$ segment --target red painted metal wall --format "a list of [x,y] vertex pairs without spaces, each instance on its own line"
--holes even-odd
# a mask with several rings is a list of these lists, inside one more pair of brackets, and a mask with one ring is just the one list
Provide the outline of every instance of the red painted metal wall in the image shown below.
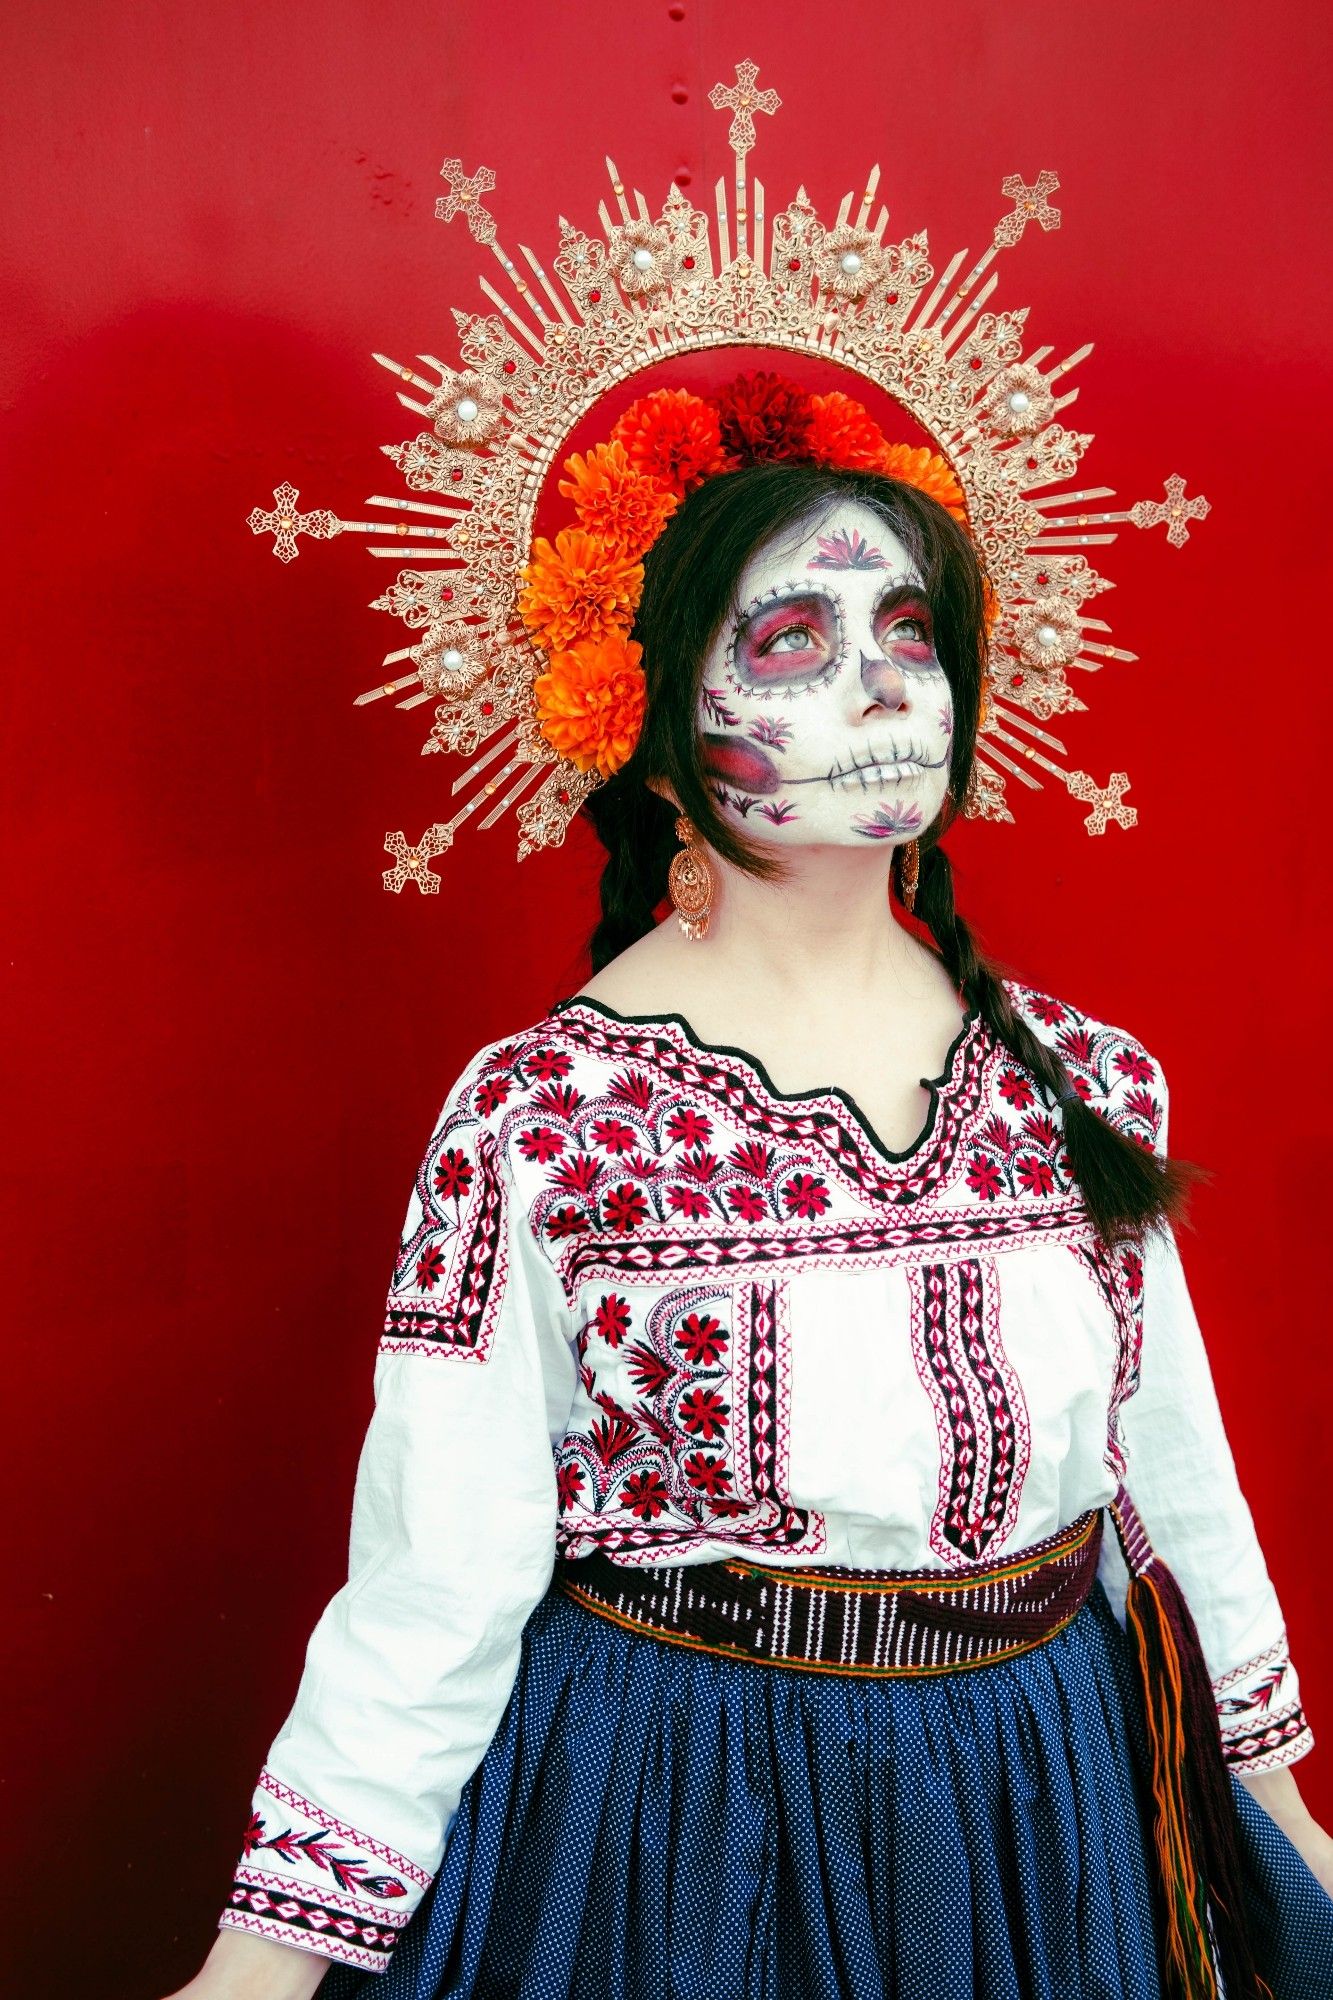
[[594,230],[606,151],[655,204],[675,175],[698,201],[732,159],[707,90],[749,55],[785,100],[753,155],[774,211],[803,181],[824,216],[877,159],[897,232],[928,226],[940,249],[987,241],[1005,173],[1058,169],[1065,225],[1006,256],[998,304],[1030,304],[1032,334],[1064,350],[1094,337],[1074,421],[1099,433],[1085,470],[1132,501],[1180,470],[1214,509],[1181,553],[1131,530],[1110,555],[1116,639],[1142,662],[1107,670],[1069,734],[1088,769],[1129,768],[1141,824],[1089,839],[1063,793],[1021,794],[1017,827],[966,826],[955,842],[966,909],[1013,967],[1141,1035],[1167,1064],[1175,1148],[1214,1169],[1184,1247],[1239,1465],[1286,1610],[1320,1746],[1297,1775],[1327,1820],[1333,1712],[1320,1572],[1330,1388],[1321,1212],[1329,1103],[1320,836],[1328,750],[1326,521],[1317,479],[1328,462],[1326,44],[1318,8],[1301,0],[1132,0],[1081,11],[1046,0],[815,9],[748,0],[593,0],[583,5],[138,0],[134,7],[27,4],[8,12],[6,328],[4,779],[7,1231],[11,1572],[6,1966],[17,1990],[124,2000],[168,1991],[207,1949],[259,1761],[291,1698],[308,1629],[339,1580],[380,1306],[419,1148],[463,1058],[579,982],[597,872],[590,840],[514,865],[512,818],[448,857],[438,898],[381,892],[381,833],[444,816],[443,761],[419,757],[420,718],[350,707],[402,627],[365,607],[389,576],[352,537],[282,567],[244,526],[281,477],[350,518],[394,476],[377,449],[411,430],[369,352],[453,354],[451,305],[476,309],[484,252],[432,214],[446,155],[494,168],[502,237],[553,255],[559,212]]

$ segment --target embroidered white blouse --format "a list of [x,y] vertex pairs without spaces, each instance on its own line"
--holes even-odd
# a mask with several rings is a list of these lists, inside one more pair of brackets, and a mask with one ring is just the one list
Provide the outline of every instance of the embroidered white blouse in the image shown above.
[[[371,1970],[381,1969],[438,1866],[460,1795],[497,1729],[518,1671],[522,1629],[550,1583],[555,1555],[602,1550],[624,1564],[691,1563],[741,1554],[757,1561],[950,1570],[1034,1543],[1112,1498],[1122,1478],[1191,1606],[1210,1668],[1227,1759],[1247,1772],[1294,1762],[1313,1747],[1277,1599],[1237,1476],[1176,1245],[1169,1233],[1109,1255],[1095,1242],[1063,1149],[1059,1106],[972,1012],[930,1090],[927,1127],[907,1153],[889,1154],[841,1090],[781,1093],[742,1051],[699,1044],[679,1016],[630,1017],[574,997],[523,1032],[478,1051],[451,1092],[418,1171],[392,1282],[353,1503],[348,1579],[315,1626],[294,1704],[263,1769],[230,1902],[219,1921]],[[1059,1052],[1082,1097],[1119,1128],[1164,1152],[1168,1095],[1159,1066],[1134,1037],[1013,982],[1012,1002]],[[1105,1533],[1100,1576],[1122,1620],[1126,1575],[1114,1534]]]

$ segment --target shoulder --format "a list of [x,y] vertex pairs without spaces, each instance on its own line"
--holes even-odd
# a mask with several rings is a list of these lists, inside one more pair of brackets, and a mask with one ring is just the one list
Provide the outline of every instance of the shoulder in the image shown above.
[[516,1110],[540,1108],[540,1100],[564,1083],[574,1066],[574,1055],[559,1012],[551,1012],[526,1026],[481,1045],[468,1059],[448,1089],[436,1128],[459,1130],[466,1126],[487,1127],[497,1138]]
[[1013,979],[1002,981],[1015,1011],[1042,1041],[1058,1055],[1081,1098],[1118,1129],[1161,1153],[1165,1153],[1169,1090],[1161,1063],[1134,1033],[1090,1014],[1070,1001]]

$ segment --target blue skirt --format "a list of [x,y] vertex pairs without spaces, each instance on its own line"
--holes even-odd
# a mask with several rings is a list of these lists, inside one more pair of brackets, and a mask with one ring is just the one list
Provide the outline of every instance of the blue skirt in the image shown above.
[[[1099,1583],[1065,1630],[1016,1658],[934,1676],[895,1678],[807,1671],[721,1657],[623,1628],[572,1601],[554,1584],[525,1627],[518,1678],[494,1740],[462,1796],[439,1872],[383,1975],[333,1966],[320,1991],[324,2000],[528,2000],[1160,2000],[1142,1713],[1128,1642]],[[1333,1991],[1333,1902],[1275,1823],[1233,1776],[1256,1949],[1276,2000],[1326,2000]]]

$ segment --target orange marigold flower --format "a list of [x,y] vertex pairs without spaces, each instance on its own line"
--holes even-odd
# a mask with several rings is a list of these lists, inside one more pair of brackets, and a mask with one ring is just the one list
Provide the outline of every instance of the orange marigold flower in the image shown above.
[[645,707],[645,683],[639,643],[614,634],[597,640],[585,640],[553,654],[548,670],[533,683],[540,730],[558,753],[571,759],[581,771],[595,766],[603,777],[609,777],[630,758],[639,735]]
[[564,470],[571,476],[559,482],[559,493],[572,500],[580,526],[610,550],[636,559],[647,551],[678,504],[676,495],[634,468],[621,442],[598,445],[585,457],[575,453],[565,461]]
[[681,498],[713,473],[727,468],[717,411],[711,404],[685,390],[659,390],[638,399],[623,413],[611,432],[613,442],[623,445],[632,466],[642,474],[653,479]]
[[558,534],[553,545],[544,537],[533,544],[533,554],[524,571],[525,584],[519,598],[520,614],[539,645],[552,652],[566,649],[582,639],[599,639],[614,631],[628,632],[638,605],[643,579],[642,564],[606,547],[594,537],[579,529],[565,529]]
[[946,460],[926,447],[914,447],[900,443],[888,445],[874,469],[913,485],[943,506],[961,524],[966,525],[966,513],[962,489]]
[[878,469],[881,457],[888,447],[882,431],[859,402],[839,391],[811,397],[813,416],[808,448],[814,459],[841,467]]

